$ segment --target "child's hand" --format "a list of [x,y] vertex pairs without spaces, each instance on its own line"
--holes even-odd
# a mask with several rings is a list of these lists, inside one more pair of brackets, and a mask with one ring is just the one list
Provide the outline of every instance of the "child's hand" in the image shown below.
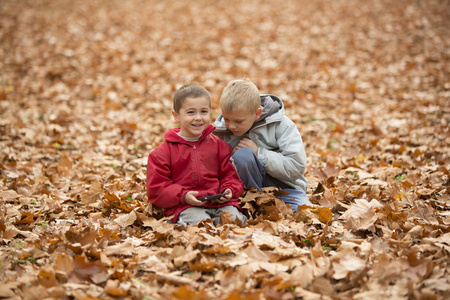
[[187,204],[194,206],[203,206],[205,203],[201,201],[197,200],[198,199],[194,196],[196,195],[200,192],[197,191],[190,191],[186,193],[184,197],[184,202]]
[[221,197],[221,198],[216,200],[216,202],[220,203],[224,203],[229,201],[232,197],[232,190],[228,188],[226,190],[225,188],[224,194],[225,192],[225,196]]
[[239,150],[239,149],[247,147],[253,150],[256,155],[258,152],[258,148],[256,144],[250,139],[248,138],[243,138],[239,143],[234,149],[235,150]]

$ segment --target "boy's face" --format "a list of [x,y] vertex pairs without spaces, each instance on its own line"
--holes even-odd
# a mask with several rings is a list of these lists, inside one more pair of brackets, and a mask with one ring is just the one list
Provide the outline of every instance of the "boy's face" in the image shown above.
[[247,110],[243,110],[231,111],[222,110],[222,115],[224,119],[225,124],[228,129],[232,131],[233,134],[237,136],[241,136],[245,134],[252,126],[255,121],[258,120],[261,115],[262,109],[258,108],[257,112],[252,112]]
[[184,137],[196,137],[200,136],[203,131],[207,128],[210,123],[210,105],[209,100],[205,97],[201,97],[195,98],[188,97],[184,101],[178,113],[172,110],[172,113],[176,122],[180,123],[180,135]]

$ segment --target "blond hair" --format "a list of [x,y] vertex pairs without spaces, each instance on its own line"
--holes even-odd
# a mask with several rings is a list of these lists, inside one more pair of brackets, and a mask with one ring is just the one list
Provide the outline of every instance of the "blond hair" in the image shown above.
[[188,85],[184,85],[177,90],[174,95],[173,100],[173,108],[176,113],[179,113],[180,109],[186,98],[192,98],[205,97],[209,102],[209,106],[211,106],[211,97],[208,91],[204,88],[198,85],[194,84],[186,84]]
[[234,80],[229,83],[224,89],[221,96],[220,101],[220,106],[222,110],[229,111],[246,110],[251,112],[255,111],[259,108],[261,104],[260,99],[260,94],[258,89],[255,84],[248,80],[244,78],[245,79]]

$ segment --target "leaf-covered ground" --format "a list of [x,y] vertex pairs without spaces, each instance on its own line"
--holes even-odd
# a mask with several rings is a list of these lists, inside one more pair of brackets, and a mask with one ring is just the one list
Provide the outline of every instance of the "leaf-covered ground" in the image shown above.
[[[318,1],[273,0],[221,1],[96,0],[92,1],[0,1],[0,299],[424,299],[450,299],[449,125],[450,121],[450,2],[442,0]],[[223,224],[215,228],[208,220],[198,226],[178,227],[161,218],[161,212],[147,203],[145,188],[146,157],[162,141],[165,130],[173,126],[170,115],[172,94],[182,84],[194,82],[205,86],[213,95],[213,119],[219,114],[218,101],[221,91],[230,80],[246,76],[256,83],[262,92],[279,95],[285,102],[287,111],[302,133],[308,157],[307,176],[312,207],[302,207],[296,215],[273,196],[277,191],[269,188],[262,193],[250,190],[240,198],[251,221],[243,228],[224,218]]]

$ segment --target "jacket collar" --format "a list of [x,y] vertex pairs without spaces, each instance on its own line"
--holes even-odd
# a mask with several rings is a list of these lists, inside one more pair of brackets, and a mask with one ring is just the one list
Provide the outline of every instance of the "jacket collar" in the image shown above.
[[189,144],[190,145],[198,143],[202,141],[210,134],[216,129],[213,125],[209,124],[209,125],[202,133],[198,141],[194,142],[190,142],[185,140],[177,134],[180,132],[180,128],[176,128],[170,129],[165,133],[164,137],[167,142],[173,142]]

